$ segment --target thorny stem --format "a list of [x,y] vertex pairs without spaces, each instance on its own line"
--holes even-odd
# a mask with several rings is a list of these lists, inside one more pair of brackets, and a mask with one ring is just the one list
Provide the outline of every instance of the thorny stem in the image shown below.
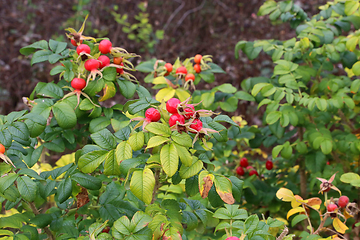
[[285,225],[283,232],[279,235],[280,236],[275,239],[277,240],[283,240],[285,238],[289,231],[287,227]]
[[323,227],[325,223],[325,222],[329,216],[329,214],[326,214],[324,218],[321,222],[318,228],[314,233],[315,234],[319,234],[319,233]]
[[353,124],[348,120],[343,112],[339,109],[338,111],[340,118],[341,116],[342,121],[343,121],[348,125],[351,130],[351,131],[355,131],[356,130]]
[[[33,202],[29,202],[29,205],[35,215],[39,215],[40,213]],[[49,229],[48,227],[44,227],[44,230],[47,235],[48,235],[50,240],[55,240],[54,236],[53,235]]]
[[307,218],[310,228],[310,233],[313,234],[313,228],[311,222],[311,221],[308,214],[307,215],[306,209],[304,204],[302,204],[303,209],[304,207],[305,214]]

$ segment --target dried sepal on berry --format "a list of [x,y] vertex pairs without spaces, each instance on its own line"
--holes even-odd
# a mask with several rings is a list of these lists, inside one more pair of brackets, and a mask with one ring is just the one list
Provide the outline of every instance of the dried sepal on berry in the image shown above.
[[340,194],[341,196],[341,191],[336,187],[332,184],[333,181],[336,175],[336,174],[337,173],[333,174],[329,180],[324,179],[322,178],[318,178],[318,177],[316,178],[322,182],[320,185],[320,189],[319,193],[322,193],[327,192],[331,189],[338,191]]
[[10,158],[5,155],[4,153],[0,153],[0,159],[1,159],[7,164],[12,165],[15,169],[16,167],[13,163]]
[[96,40],[95,38],[82,35],[83,32],[85,27],[86,21],[88,17],[88,15],[86,15],[85,19],[79,31],[74,30],[76,29],[70,28],[64,29],[69,32],[71,33],[65,33],[66,35],[69,39],[73,39],[76,43],[78,43],[82,40],[94,40],[92,41],[96,42]]
[[62,87],[64,88],[68,88],[72,91],[71,92],[65,95],[61,100],[63,100],[73,95],[76,95],[77,99],[77,104],[75,108],[76,109],[80,103],[80,96],[82,95],[88,99],[94,106],[99,107],[100,107],[99,105],[95,104],[87,94],[78,89],[74,89],[74,88],[67,86]]

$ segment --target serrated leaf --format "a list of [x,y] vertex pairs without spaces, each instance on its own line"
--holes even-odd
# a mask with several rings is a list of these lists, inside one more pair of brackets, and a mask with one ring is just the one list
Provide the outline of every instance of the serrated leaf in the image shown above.
[[181,166],[179,170],[180,177],[183,179],[186,179],[191,177],[195,175],[201,170],[203,166],[203,162],[202,161],[197,159],[198,158],[193,157],[192,165],[188,167],[184,165]]
[[150,132],[156,135],[158,135],[166,137],[170,137],[171,133],[170,127],[166,125],[161,123],[153,122],[147,125],[146,125],[145,129]]
[[176,147],[179,157],[181,161],[184,166],[190,167],[192,164],[193,159],[189,151],[184,147],[177,144],[174,144]]
[[171,135],[171,139],[178,144],[185,147],[191,147],[192,145],[192,140],[189,134],[185,133],[186,132],[180,133],[174,130]]
[[29,202],[33,202],[34,201],[36,197],[37,187],[36,183],[28,177],[26,176],[21,176],[17,178],[17,185],[19,192],[23,199],[24,199]]
[[160,159],[162,167],[165,173],[170,177],[171,177],[175,174],[178,169],[179,157],[176,148],[174,144],[169,144],[162,147],[160,153]]
[[101,180],[93,176],[86,174],[78,172],[79,173],[76,173],[71,176],[71,179],[78,183],[85,188],[91,190],[97,190],[101,188],[102,184]]
[[144,202],[144,203],[149,204],[151,203],[153,194],[153,190],[155,186],[155,178],[151,169],[147,168],[146,168],[142,170],[138,170],[133,173],[130,183],[130,189],[134,195]]
[[75,126],[77,122],[77,118],[73,108],[68,104],[64,102],[59,101],[53,105],[52,110],[54,114],[55,119],[56,119],[59,126],[65,129],[71,128]]
[[132,150],[131,145],[126,141],[122,141],[124,142],[119,143],[115,151],[115,154],[118,165],[119,164],[124,160],[132,158]]
[[105,161],[108,151],[104,150],[97,150],[93,151],[81,156],[78,161],[78,166],[81,171],[85,173],[90,173],[94,172],[99,165],[104,161]]
[[284,188],[280,188],[277,192],[276,194],[277,198],[283,201],[290,202],[294,200],[295,198],[293,192],[291,190]]
[[215,185],[216,191],[224,202],[228,204],[233,204],[235,201],[232,194],[232,186],[231,181],[227,178],[223,176],[215,175],[214,183]]
[[142,149],[142,148],[144,144],[144,134],[141,130],[141,132],[136,132],[129,137],[128,142],[134,151],[138,151],[138,150]]
[[148,148],[152,148],[160,145],[170,140],[169,139],[169,138],[161,136],[154,136],[150,138],[147,144],[147,148],[146,146],[147,150]]

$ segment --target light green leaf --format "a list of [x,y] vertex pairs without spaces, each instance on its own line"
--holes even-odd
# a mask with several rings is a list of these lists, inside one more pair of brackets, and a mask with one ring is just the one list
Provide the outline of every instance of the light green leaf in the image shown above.
[[147,168],[146,168],[142,170],[138,170],[133,173],[130,183],[130,189],[132,193],[146,204],[150,204],[152,200],[154,185],[155,187],[155,178],[151,169]]
[[162,167],[165,173],[170,177],[171,177],[175,174],[178,169],[179,158],[178,153],[174,144],[169,144],[164,146],[163,146],[160,152],[160,159]]
[[126,141],[122,141],[124,142],[119,143],[116,149],[115,154],[116,159],[118,164],[119,164],[124,160],[132,158],[132,150],[131,145]]
[[141,132],[136,132],[129,137],[128,142],[134,151],[141,150],[144,144],[144,134],[141,130]]
[[166,125],[161,123],[153,122],[147,125],[146,125],[145,129],[148,131],[157,135],[160,135],[166,137],[170,137],[171,133],[170,127]]
[[68,104],[64,102],[60,101],[59,101],[53,105],[52,110],[54,114],[55,119],[56,119],[59,126],[65,129],[71,128],[75,126],[77,122],[77,118],[73,108]]
[[201,170],[203,166],[203,162],[195,157],[193,157],[192,165],[188,167],[183,164],[184,165],[181,165],[179,172],[180,176],[182,179],[186,179],[191,177],[195,175]]
[[155,147],[160,145],[170,140],[169,139],[169,138],[161,136],[155,136],[151,138],[150,138],[147,144],[147,145],[146,149]]

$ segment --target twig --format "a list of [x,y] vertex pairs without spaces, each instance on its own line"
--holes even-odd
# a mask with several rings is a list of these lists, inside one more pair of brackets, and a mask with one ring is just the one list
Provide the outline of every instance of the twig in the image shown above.
[[279,235],[280,236],[275,239],[277,240],[281,240],[285,238],[289,231],[287,227],[285,225],[283,232]]
[[168,26],[173,19],[178,13],[185,5],[185,2],[182,1],[181,5],[171,14],[165,25],[163,29],[166,30]]
[[323,227],[325,223],[325,222],[329,216],[329,214],[326,214],[324,218],[321,222],[318,228],[314,233],[315,234],[319,234],[320,231]]
[[187,11],[188,12],[185,12],[181,18],[177,23],[176,29],[180,24],[181,24],[188,15],[194,12],[201,10],[205,4],[206,0],[205,0],[201,3],[202,4],[197,7]]

